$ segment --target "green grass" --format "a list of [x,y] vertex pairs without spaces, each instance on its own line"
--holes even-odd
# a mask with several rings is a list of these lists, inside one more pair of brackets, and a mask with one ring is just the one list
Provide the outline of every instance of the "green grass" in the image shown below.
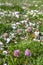
[[[20,40],[18,36],[19,35],[16,35],[17,39],[16,39],[18,42],[16,45],[14,41],[13,43],[12,41],[8,44],[6,44],[6,40],[5,42],[3,38],[0,38],[0,41],[2,41],[4,45],[3,48],[5,50],[11,51],[10,52],[10,54],[6,55],[8,56],[3,55],[3,50],[0,50],[0,65],[3,65],[3,63],[8,63],[8,65],[26,65],[24,64],[28,65],[32,64],[33,65],[43,65],[43,45],[41,45],[41,42],[35,42],[30,38],[27,40]],[[35,0],[25,0],[27,1],[23,0],[5,0],[7,1],[3,0],[0,0],[0,4],[2,2],[3,3],[7,2],[6,1],[11,3],[14,5],[12,6],[5,6],[7,5],[0,6],[0,11],[4,11],[2,12],[7,11],[6,15],[2,17],[0,14],[0,37],[3,33],[8,32],[8,35],[11,31],[12,32],[11,24],[13,23],[20,22],[22,20],[26,19],[23,15],[22,13],[27,14],[27,11],[36,10],[42,11],[43,13],[43,5],[42,7],[43,3],[43,0],[37,0],[39,1]],[[39,29],[41,33],[43,31],[43,14],[38,14],[37,12],[37,15],[33,17],[34,16],[28,13],[28,18],[30,18],[30,21],[33,22],[38,22],[36,21],[41,20],[42,24],[42,25],[40,25]],[[20,13],[20,18],[17,19],[16,17],[11,15],[9,18],[9,16],[5,16],[9,14],[9,11],[13,12],[14,11],[19,11]],[[19,58],[13,57],[13,51],[17,49],[20,49],[21,53],[20,57]],[[24,53],[27,48],[31,50],[32,54],[32,56],[30,57],[26,57],[25,58]],[[28,8],[24,10],[23,8],[22,10],[22,5],[23,7],[24,5]],[[39,6],[35,7],[36,3],[38,5]],[[22,26],[19,27],[23,28],[23,24]],[[28,6],[30,4],[33,6]],[[37,2],[32,2],[35,1]],[[39,2],[40,1],[42,2]],[[24,4],[25,3],[27,4]],[[15,31],[14,30],[14,32],[15,32]],[[24,32],[24,34],[25,34],[25,33]],[[29,36],[30,36],[30,35],[29,34]]]

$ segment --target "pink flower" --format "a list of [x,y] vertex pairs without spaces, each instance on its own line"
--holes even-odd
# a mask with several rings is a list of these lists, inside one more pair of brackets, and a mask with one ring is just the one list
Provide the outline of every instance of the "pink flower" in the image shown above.
[[32,30],[31,26],[30,28],[29,26],[27,29],[27,32],[31,32]]
[[28,49],[26,49],[25,52],[25,56],[31,56],[32,54],[30,50]]
[[17,22],[16,25],[20,25],[20,22]]
[[22,29],[18,29],[17,32],[17,33],[21,33],[22,31]]
[[8,33],[4,33],[3,36],[4,38],[8,38]]
[[15,50],[14,52],[14,56],[17,57],[21,56],[20,55],[20,50]]

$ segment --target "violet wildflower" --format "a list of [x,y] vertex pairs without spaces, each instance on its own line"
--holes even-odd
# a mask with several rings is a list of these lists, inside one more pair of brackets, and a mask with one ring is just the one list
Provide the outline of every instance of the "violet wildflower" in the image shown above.
[[21,56],[20,55],[20,50],[15,50],[14,52],[14,56],[17,57]]
[[28,27],[27,30],[27,32],[32,32],[32,28],[30,27]]
[[25,52],[25,56],[31,56],[32,54],[30,50],[28,49],[26,49]]
[[4,33],[3,36],[5,38],[9,37],[8,36],[8,33]]
[[21,33],[22,31],[22,29],[18,29],[17,32],[17,33]]

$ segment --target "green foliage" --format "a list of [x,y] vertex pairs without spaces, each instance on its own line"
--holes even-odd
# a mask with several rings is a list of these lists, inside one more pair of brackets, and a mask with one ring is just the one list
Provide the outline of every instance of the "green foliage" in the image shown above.
[[11,25],[7,24],[0,24],[0,34],[5,33],[3,32],[8,32],[8,33],[12,30]]
[[[0,50],[0,65],[3,65],[3,63],[7,63],[9,65],[43,65],[43,45],[42,46],[41,43],[42,42],[36,42],[32,41],[31,37],[29,34],[30,38],[27,40],[23,40],[23,41],[19,39],[19,37],[20,36],[16,35],[18,43],[16,45],[15,42],[11,42],[8,44],[7,45],[3,38],[0,38],[0,41],[4,42],[3,43],[2,50]],[[40,0],[36,1],[38,0],[29,0],[31,1],[27,0],[26,1],[24,0],[6,0],[9,2],[13,3],[13,6],[8,6],[4,5],[0,6],[0,11],[7,11],[7,13],[4,17],[0,16],[0,21],[1,19],[0,24],[0,37],[3,33],[8,32],[8,33],[12,32],[12,28],[11,25],[13,23],[19,22],[27,18],[22,15],[28,15],[28,19],[29,18],[31,22],[33,22],[37,23],[38,20],[41,20],[42,22],[42,23],[39,28],[40,32],[43,32],[43,14],[37,14],[37,12],[35,16],[34,16],[30,13],[27,14],[27,11],[35,10],[39,10],[40,12],[40,9],[43,13],[43,7],[40,5],[43,5],[43,1],[41,0],[41,3],[40,1],[39,3]],[[5,16],[10,13],[9,12],[9,11],[14,12],[15,11],[19,11],[20,13],[20,18],[15,18],[17,17],[10,15],[12,16]],[[20,49],[20,53],[21,51],[20,56],[21,57],[16,58],[18,57],[14,57],[13,53],[14,55],[14,50],[17,50],[15,49]],[[25,55],[25,51],[27,48],[30,49],[30,50],[32,54],[32,56],[30,57],[26,57]],[[5,50],[9,51],[9,54],[5,55],[3,55],[3,50]],[[26,3],[25,7],[26,6],[29,6],[24,9],[21,7],[25,5],[24,4]],[[3,3],[7,2],[4,0],[0,0],[0,2],[5,2]],[[19,26],[24,29],[24,25]],[[31,4],[33,6],[30,6],[27,5]],[[35,5],[38,5],[38,7],[35,7]],[[37,2],[32,2],[35,1]],[[7,21],[8,21],[8,22],[7,23]],[[15,32],[15,31],[14,30],[14,32]],[[24,33],[25,35],[25,32]],[[14,38],[14,40],[15,40],[15,39]],[[5,45],[5,46],[4,47],[4,45]],[[1,47],[0,46],[0,48],[1,48]],[[42,43],[43,44],[43,42]]]

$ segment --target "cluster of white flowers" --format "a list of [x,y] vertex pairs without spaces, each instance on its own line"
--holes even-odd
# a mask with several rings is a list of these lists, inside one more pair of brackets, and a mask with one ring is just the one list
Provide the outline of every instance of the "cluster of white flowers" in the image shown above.
[[27,18],[28,16],[28,14],[33,16],[33,17],[37,16],[38,18],[39,14],[42,15],[43,13],[42,11],[36,10],[29,10],[31,11],[28,10],[26,14]]
[[5,16],[5,13],[4,12],[0,12],[1,17]]
[[4,5],[9,6],[13,6],[13,4],[11,3],[6,2],[4,3],[0,3],[0,6]]
[[35,26],[35,23],[29,22],[30,27],[31,26]]
[[13,12],[9,11],[9,13],[6,11],[0,11],[0,13],[1,17],[8,16],[8,17],[12,16],[16,16],[14,17],[19,18],[19,12],[17,11]]
[[11,3],[6,2],[5,5],[9,6],[13,6],[13,4]]
[[23,21],[19,21],[22,23],[28,22],[25,20],[21,20]]

